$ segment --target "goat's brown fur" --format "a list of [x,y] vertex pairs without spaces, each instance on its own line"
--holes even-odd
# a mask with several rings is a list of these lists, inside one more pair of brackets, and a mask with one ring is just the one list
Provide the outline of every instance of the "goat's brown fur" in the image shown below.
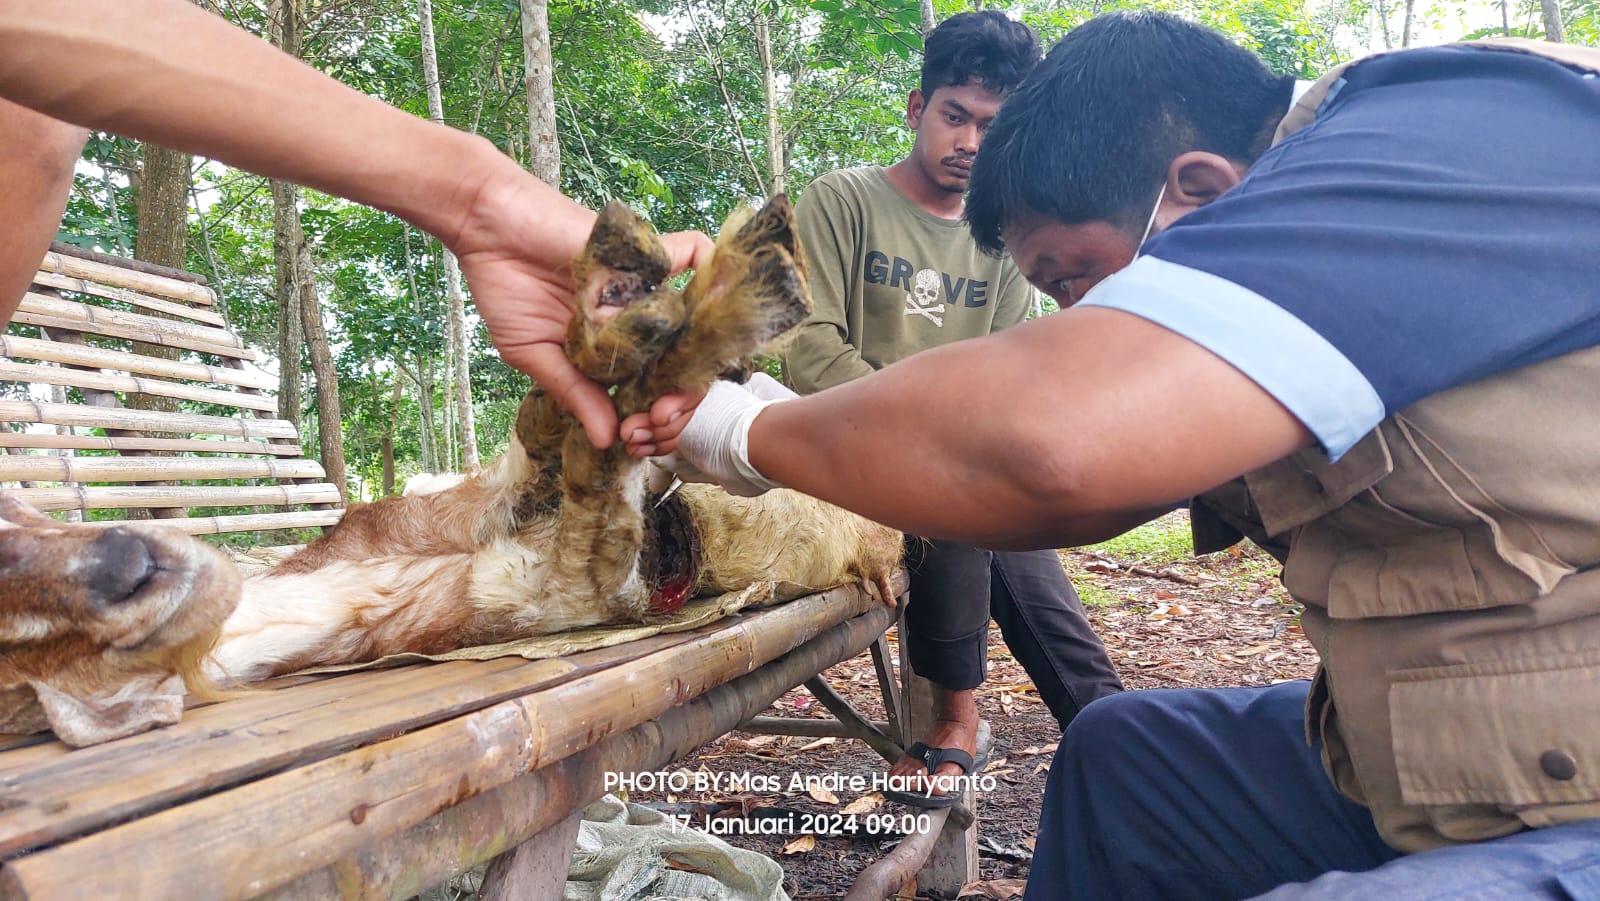
[[[56,567],[18,565],[6,574],[8,608],[0,608],[0,640],[8,650],[0,669],[0,718],[32,696],[66,710],[54,694],[101,697],[105,685],[180,677],[197,686],[196,664],[217,639],[207,670],[217,680],[247,682],[313,665],[364,661],[399,652],[432,653],[601,623],[634,622],[671,610],[691,592],[723,592],[767,578],[818,589],[857,580],[889,598],[887,580],[900,558],[900,534],[794,492],[778,491],[748,500],[703,486],[688,486],[666,506],[651,503],[643,464],[615,447],[595,450],[576,421],[536,385],[520,407],[510,449],[499,460],[447,490],[353,507],[335,529],[267,573],[243,581],[211,548],[156,525],[131,527],[117,541],[140,541],[167,571],[201,573],[191,594],[157,626],[140,627],[131,607],[69,589],[74,582],[58,561],[76,559],[105,532],[55,522],[12,503],[0,510],[15,527],[0,533],[0,548],[25,554],[30,542],[49,541]],[[647,225],[619,203],[607,206],[574,266],[579,291],[566,349],[583,372],[612,388],[619,415],[637,412],[665,392],[704,389],[717,374],[748,369],[751,355],[808,315],[804,265],[787,200],[779,197],[757,215],[739,214],[724,229],[712,259],[681,293],[665,285],[668,257]],[[49,722],[69,741],[84,743],[124,734],[128,727],[76,726],[52,715]],[[38,727],[37,718],[13,718],[12,727]],[[170,697],[162,696],[165,715],[175,718]]]

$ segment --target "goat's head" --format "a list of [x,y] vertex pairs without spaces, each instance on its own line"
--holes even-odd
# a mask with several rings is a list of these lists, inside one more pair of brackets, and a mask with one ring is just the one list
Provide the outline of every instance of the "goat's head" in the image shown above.
[[175,530],[150,523],[127,523],[106,527],[61,523],[41,514],[16,499],[0,494],[0,732],[28,732],[50,727],[68,745],[94,744],[180,719],[185,685],[203,686],[198,670],[240,594],[236,567],[214,549]]

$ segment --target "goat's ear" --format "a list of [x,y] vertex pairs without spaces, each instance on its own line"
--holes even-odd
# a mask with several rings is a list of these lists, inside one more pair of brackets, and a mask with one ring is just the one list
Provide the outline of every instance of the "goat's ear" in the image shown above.
[[16,526],[32,528],[60,528],[63,524],[38,511],[30,505],[3,492],[0,492],[0,520]]
[[52,731],[65,743],[73,747],[84,747],[178,722],[183,712],[184,686],[181,678],[152,676],[141,684],[141,680],[130,683],[108,697],[75,697],[40,681],[30,682]]

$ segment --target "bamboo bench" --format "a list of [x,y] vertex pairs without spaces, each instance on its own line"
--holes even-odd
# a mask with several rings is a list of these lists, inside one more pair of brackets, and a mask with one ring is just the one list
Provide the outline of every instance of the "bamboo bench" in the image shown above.
[[483,896],[529,901],[559,897],[581,808],[600,796],[605,773],[656,770],[757,715],[789,688],[874,644],[894,618],[892,611],[849,586],[702,627],[551,660],[502,659],[409,666],[317,678],[291,677],[235,699],[191,710],[175,726],[76,751],[42,736],[0,742],[0,899],[406,898],[499,854]]
[[[277,388],[277,378],[252,366],[261,356],[244,345],[217,310],[217,294],[187,273],[97,255],[83,258],[57,244],[44,260],[24,301],[0,340],[0,485],[20,483],[14,494],[45,512],[143,509],[190,534],[217,534],[332,525],[343,511],[340,489],[327,482],[320,462],[304,458],[295,423],[276,418],[276,400],[262,392]],[[137,408],[136,397],[178,400],[219,408],[217,413],[186,413]],[[188,508],[267,507],[272,512],[191,516]],[[153,348],[176,350],[179,360],[154,356]]]
[[[74,752],[47,735],[0,737],[0,899],[408,898],[477,864],[493,860],[481,897],[524,900],[560,897],[581,809],[601,795],[605,774],[658,769],[731,730],[856,737],[893,760],[917,721],[897,683],[885,636],[895,613],[849,586],[701,627],[551,660],[460,661],[275,681],[231,700],[190,709],[177,725]],[[59,250],[48,255],[0,347],[0,486],[46,511],[144,508],[191,535],[328,525],[339,519],[339,494],[315,461],[303,459],[294,424],[273,418],[276,380],[251,365],[256,359],[215,311],[216,294],[180,272],[138,272],[129,262],[80,258]],[[889,721],[868,724],[818,674],[870,648]],[[760,715],[781,694],[803,682],[838,719],[789,721]],[[123,401],[135,393],[227,407],[232,416],[128,409]],[[966,846],[961,866],[976,875],[971,814],[962,814],[939,842]],[[309,505],[309,509],[190,517],[187,507]],[[141,354],[133,342],[180,348],[184,359],[172,361]]]

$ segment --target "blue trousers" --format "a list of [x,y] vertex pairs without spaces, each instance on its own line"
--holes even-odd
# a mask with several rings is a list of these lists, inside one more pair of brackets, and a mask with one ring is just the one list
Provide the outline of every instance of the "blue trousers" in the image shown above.
[[1381,841],[1365,808],[1340,796],[1322,770],[1319,747],[1307,747],[1303,728],[1308,682],[1292,682],[1265,688],[1125,692],[1096,701],[1084,709],[1065,732],[1049,776],[1026,897],[1031,901],[1186,901],[1230,901],[1268,894],[1272,900],[1353,898],[1362,901],[1488,898],[1600,901],[1600,820],[1526,832],[1494,841],[1402,856]]

